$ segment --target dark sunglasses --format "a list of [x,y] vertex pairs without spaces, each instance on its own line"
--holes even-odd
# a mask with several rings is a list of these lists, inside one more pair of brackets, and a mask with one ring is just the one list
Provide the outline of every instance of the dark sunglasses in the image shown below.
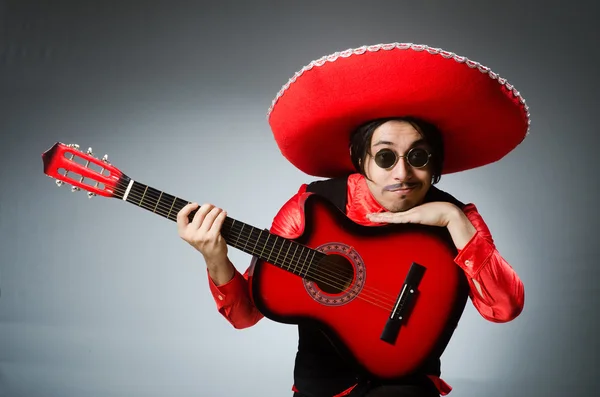
[[385,148],[377,152],[374,157],[375,164],[384,169],[389,169],[395,166],[400,158],[406,158],[409,165],[415,168],[421,168],[427,165],[431,156],[431,155],[425,148],[413,148],[408,151],[406,155],[402,156],[398,155],[395,151]]

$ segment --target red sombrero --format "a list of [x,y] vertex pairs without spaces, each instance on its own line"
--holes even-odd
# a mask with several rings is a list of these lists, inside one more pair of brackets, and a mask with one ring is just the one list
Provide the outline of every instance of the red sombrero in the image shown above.
[[445,152],[445,165],[443,173],[447,174],[482,166],[499,160],[520,144],[529,132],[529,112],[525,101],[512,85],[483,65],[453,53],[422,45],[391,43],[357,48],[335,53],[312,62],[294,75],[280,90],[269,109],[267,117],[277,143],[283,155],[296,167],[307,174],[320,177],[333,177],[355,172],[349,157],[348,147],[349,135],[354,128],[371,119],[392,116],[412,116],[421,118],[436,125],[444,135]]

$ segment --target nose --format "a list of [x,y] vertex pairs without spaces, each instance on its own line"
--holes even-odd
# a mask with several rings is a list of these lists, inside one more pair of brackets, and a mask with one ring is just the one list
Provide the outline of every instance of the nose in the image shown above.
[[408,180],[411,175],[412,171],[412,167],[408,164],[405,157],[400,157],[394,167],[391,170],[393,178],[401,181]]

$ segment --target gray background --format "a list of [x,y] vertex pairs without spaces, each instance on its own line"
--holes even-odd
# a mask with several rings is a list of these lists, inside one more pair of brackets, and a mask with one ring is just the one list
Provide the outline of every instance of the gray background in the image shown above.
[[[532,113],[532,135],[502,161],[483,168],[443,178],[440,186],[463,200],[476,203],[492,231],[499,249],[525,282],[526,310],[511,324],[493,324],[480,317],[469,302],[462,321],[443,358],[443,378],[455,388],[451,396],[537,396],[598,395],[597,272],[594,264],[599,248],[594,233],[597,196],[595,169],[598,97],[598,7],[572,0],[555,7],[546,2],[325,2],[178,2],[4,1],[0,3],[1,114],[0,201],[0,396],[290,396],[296,339],[295,328],[262,320],[257,326],[241,331],[233,329],[215,310],[201,256],[178,237],[175,224],[125,203],[59,189],[42,172],[41,153],[57,141],[92,147],[98,156],[108,153],[112,163],[136,179],[186,199],[218,204],[234,217],[260,227],[268,227],[278,208],[305,182],[314,180],[291,167],[278,152],[264,115],[277,91],[298,69],[323,55],[366,44],[410,42],[440,47],[481,62],[512,82],[527,100]],[[231,257],[241,272],[247,267],[250,257],[230,248]]]

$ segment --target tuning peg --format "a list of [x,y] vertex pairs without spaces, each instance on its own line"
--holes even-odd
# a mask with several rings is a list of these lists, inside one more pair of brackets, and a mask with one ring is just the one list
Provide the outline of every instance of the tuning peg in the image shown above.
[[93,155],[92,149],[90,146],[87,151],[88,156],[89,155]]
[[71,191],[74,192],[82,190],[80,188],[76,186],[72,186]]
[[61,180],[56,180],[55,182],[58,187],[61,187],[62,186],[64,182]]
[[77,150],[79,150],[79,147],[81,147],[77,144],[69,144],[66,146],[73,148]]
[[106,154],[102,157],[102,161],[106,163],[109,163],[108,159],[108,155]]
[[87,195],[90,200],[92,197],[96,196],[96,194],[92,192],[88,192]]

